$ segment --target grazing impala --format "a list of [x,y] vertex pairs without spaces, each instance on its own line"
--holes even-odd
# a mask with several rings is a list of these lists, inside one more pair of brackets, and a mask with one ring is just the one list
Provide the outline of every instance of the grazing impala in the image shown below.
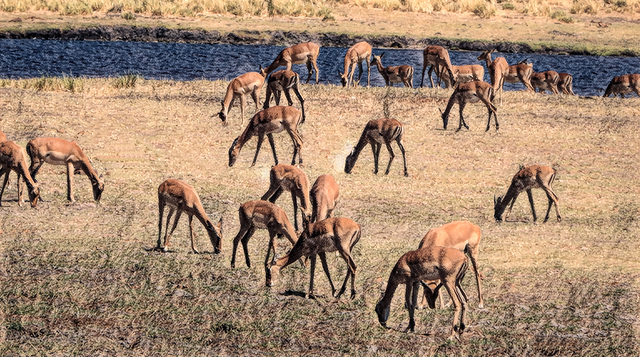
[[311,189],[310,195],[313,211],[311,218],[311,222],[317,222],[333,216],[333,212],[339,200],[339,187],[333,176],[326,174],[318,177]]
[[558,94],[558,88],[559,74],[555,71],[550,70],[545,72],[535,73],[537,72],[532,73],[531,78],[531,82],[534,88],[537,88],[539,92],[545,93],[547,89],[554,94]]
[[402,143],[403,130],[403,126],[398,120],[387,118],[372,120],[367,123],[358,142],[346,159],[345,164],[345,173],[350,174],[363,148],[370,143],[373,152],[374,160],[374,174],[378,174],[378,164],[379,154],[382,144],[384,143],[390,155],[389,162],[385,174],[389,173],[391,164],[395,156],[390,143],[395,139],[402,153],[404,166],[404,175],[408,177],[405,150]]
[[101,176],[99,176],[92,167],[88,157],[86,156],[76,142],[68,141],[60,138],[44,137],[32,139],[27,145],[26,150],[31,160],[31,164],[29,170],[32,177],[37,182],[36,177],[37,173],[45,162],[54,165],[65,165],[67,169],[67,200],[74,203],[73,182],[73,175],[75,170],[82,170],[89,179],[92,186],[94,200],[99,202],[104,189],[104,183]]
[[309,192],[309,181],[306,174],[300,169],[293,165],[279,164],[272,167],[270,171],[270,186],[267,192],[262,196],[261,200],[267,200],[274,203],[285,190],[290,192],[293,203],[294,223],[296,231],[299,230],[297,216],[298,208],[297,201],[299,198],[302,214],[307,216],[307,218],[311,216]]
[[499,57],[494,60],[491,59],[491,54],[497,50],[494,49],[485,51],[476,59],[481,60],[485,60],[489,72],[493,89],[496,94],[499,92],[500,94],[500,103],[502,106],[502,99],[503,87],[505,79],[509,72],[509,65],[504,57]]
[[270,105],[271,94],[273,94],[277,105],[280,105],[281,93],[284,91],[289,106],[293,105],[289,90],[292,88],[298,99],[301,105],[302,113],[302,119],[301,123],[304,123],[305,119],[304,99],[302,97],[298,88],[299,80],[299,76],[295,71],[285,69],[272,73],[268,80],[266,92],[266,97],[263,109],[267,109]]
[[409,324],[406,330],[413,332],[415,328],[414,312],[416,308],[420,284],[424,280],[441,280],[434,290],[424,289],[430,307],[434,308],[439,289],[443,284],[455,307],[451,333],[448,339],[459,339],[465,328],[466,300],[466,295],[462,289],[461,282],[467,270],[467,257],[457,249],[432,245],[426,245],[416,250],[410,251],[401,256],[390,274],[385,292],[382,298],[376,305],[375,309],[380,324],[386,328],[393,296],[398,286],[402,284],[406,285],[405,292],[405,305],[409,312]]
[[357,43],[347,50],[344,60],[344,72],[342,73],[338,72],[343,87],[349,87],[353,84],[354,86],[353,78],[355,71],[357,65],[359,69],[358,82],[360,81],[363,70],[362,64],[363,60],[367,66],[367,86],[370,86],[370,60],[372,53],[372,48],[370,44],[364,41]]
[[571,74],[567,73],[558,73],[559,77],[557,85],[558,91],[564,94],[568,94],[575,95],[572,88],[573,77]]
[[229,150],[229,167],[233,166],[242,148],[249,139],[254,136],[258,136],[258,141],[255,155],[251,166],[254,166],[265,135],[267,135],[273,154],[276,166],[278,162],[273,135],[282,131],[287,131],[293,141],[294,149],[292,164],[295,164],[295,159],[297,155],[299,159],[299,163],[302,163],[301,151],[303,143],[297,127],[301,122],[302,113],[298,109],[288,106],[275,106],[263,110],[255,114],[241,135],[234,140]]
[[40,195],[38,186],[32,178],[26,164],[26,156],[24,153],[24,149],[11,141],[6,140],[0,142],[0,176],[5,175],[2,187],[0,191],[0,205],[1,207],[2,196],[7,185],[10,172],[15,171],[18,177],[16,185],[18,189],[18,205],[22,207],[23,195],[21,181],[23,177],[27,186],[30,205],[35,208]]
[[[446,69],[449,75],[449,83],[454,86],[456,82],[454,75],[454,73],[449,55],[447,50],[440,46],[427,46],[423,51],[423,64],[422,77],[420,86],[423,87],[424,77],[426,68],[430,65],[428,74],[432,89],[434,86],[432,76],[431,76],[434,69],[436,69],[436,75],[440,72],[438,69],[442,68],[442,72]],[[478,80],[482,80],[481,76]]]
[[[454,80],[457,82],[464,83],[472,81],[482,81],[484,77],[484,67],[480,65],[463,65],[459,66],[453,65],[451,67],[453,71],[454,75]],[[438,77],[445,83],[445,88],[449,88],[453,86],[449,76],[445,75],[444,74],[445,67],[440,67],[440,69],[437,73]]]
[[[206,213],[201,203],[199,196],[193,187],[183,181],[175,179],[166,179],[158,188],[159,217],[157,249],[166,252],[169,245],[169,240],[177,226],[180,217],[183,212],[188,215],[191,244],[192,253],[198,254],[194,240],[195,236],[193,230],[193,215],[201,222],[207,231],[213,248],[216,255],[221,251],[222,229],[222,219],[221,217],[217,225],[213,225]],[[161,238],[163,216],[165,206],[169,207],[165,229],[164,242]],[[169,231],[170,220],[174,213],[176,214],[171,230]]]
[[228,112],[236,99],[240,98],[241,121],[241,125],[243,124],[245,115],[244,110],[246,102],[245,95],[250,94],[255,104],[256,111],[258,111],[258,105],[260,93],[266,76],[261,73],[254,72],[250,72],[241,75],[231,80],[227,88],[226,94],[222,103],[222,109],[218,114],[223,123],[226,124]]
[[308,83],[314,70],[316,74],[316,84],[318,83],[319,77],[319,71],[316,62],[319,54],[320,46],[311,42],[307,42],[288,47],[282,50],[271,64],[266,68],[261,71],[265,76],[272,72],[280,66],[286,66],[286,69],[291,70],[293,64],[306,64],[308,71],[308,77],[306,83]]
[[[289,254],[280,259],[266,269],[266,286],[272,286],[272,275],[278,275],[281,270],[302,257],[309,257],[311,261],[310,274],[310,282],[307,297],[314,298],[314,277],[316,257],[319,256],[324,270],[331,286],[333,296],[338,299],[345,292],[347,281],[351,276],[351,300],[356,297],[355,280],[356,268],[351,252],[354,246],[359,240],[361,236],[361,226],[349,218],[338,217],[330,218],[310,224],[305,218],[303,222],[305,227],[301,235]],[[341,290],[336,294],[335,287],[331,279],[326,259],[326,253],[338,251],[347,264],[347,272]]]
[[272,249],[273,251],[272,265],[277,258],[277,244],[274,236],[280,237],[283,235],[294,245],[298,239],[296,233],[287,216],[284,210],[271,202],[260,200],[254,200],[246,202],[240,206],[239,211],[240,229],[233,242],[233,247],[231,263],[231,268],[235,268],[236,253],[239,242],[242,242],[245,259],[247,267],[251,267],[248,249],[248,242],[255,232],[256,229],[267,229],[270,237],[268,248],[264,264],[266,269]]
[[[483,277],[478,268],[479,245],[481,238],[481,229],[476,225],[467,221],[455,221],[439,227],[431,229],[428,232],[420,242],[419,249],[425,246],[433,245],[437,246],[453,248],[467,254],[471,261],[475,273],[479,303],[478,307],[483,309],[483,299],[480,281]],[[425,293],[422,306],[427,302],[427,293]]]
[[497,222],[502,221],[502,215],[507,205],[509,205],[509,209],[506,214],[505,221],[509,216],[516,199],[522,191],[526,191],[530,202],[534,224],[537,220],[531,189],[536,188],[540,188],[545,191],[548,198],[548,209],[544,221],[547,222],[552,204],[555,205],[557,220],[561,222],[558,206],[558,197],[553,191],[551,187],[556,175],[556,170],[548,166],[538,165],[532,165],[521,168],[514,176],[509,187],[507,192],[504,197],[500,196],[494,200],[494,217]]
[[613,78],[606,89],[603,97],[608,97],[611,95],[615,96],[619,94],[621,98],[624,98],[624,95],[634,92],[640,97],[640,74],[625,74],[627,75],[617,76]]
[[527,58],[526,60],[521,61],[514,65],[510,65],[507,75],[505,77],[505,81],[509,83],[522,83],[528,90],[535,91],[531,83],[531,76],[533,72],[533,63],[527,63]]
[[380,55],[373,55],[373,60],[371,61],[371,65],[375,65],[380,73],[384,79],[387,86],[391,86],[395,83],[403,83],[407,87],[413,88],[413,75],[414,71],[413,67],[407,65],[393,66],[383,67],[381,59],[384,55],[384,52]]
[[491,116],[493,113],[496,128],[496,132],[499,128],[499,124],[497,120],[496,108],[493,104],[494,95],[495,93],[493,87],[484,81],[471,81],[473,82],[462,83],[458,84],[451,96],[444,112],[441,111],[444,129],[446,131],[448,124],[448,120],[449,114],[454,104],[458,102],[460,117],[459,126],[455,132],[459,131],[463,126],[468,129],[469,129],[463,117],[463,110],[467,103],[473,103],[481,101],[486,105],[489,114],[488,119],[487,126],[485,131],[488,131],[490,127]]

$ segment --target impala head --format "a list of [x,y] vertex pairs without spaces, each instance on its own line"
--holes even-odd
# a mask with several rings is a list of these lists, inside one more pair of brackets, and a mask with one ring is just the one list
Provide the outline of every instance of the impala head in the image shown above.
[[236,138],[233,142],[229,150],[229,167],[233,166],[235,163],[239,153],[240,149],[238,148],[236,148],[238,140],[238,138]]
[[104,190],[104,184],[103,177],[101,174],[98,179],[94,182],[92,182],[92,186],[94,199],[95,201],[99,202],[101,198],[101,196]]
[[495,49],[491,49],[493,50],[488,50],[484,51],[481,55],[477,57],[478,60],[482,60],[491,59],[491,54],[495,52],[497,50]]
[[342,73],[339,71],[338,70],[338,74],[340,78],[341,83],[343,87],[346,87],[347,83],[347,75],[346,73]]
[[446,130],[448,125],[448,113],[443,112],[440,108],[438,108],[441,114],[441,117],[443,121],[443,125],[445,131]]
[[437,281],[430,281],[427,283],[422,282],[422,284],[424,288],[424,293],[428,303],[429,308],[431,309],[435,309],[435,303],[438,297],[438,294],[439,290],[442,286],[442,284]]
[[29,201],[31,205],[31,207],[35,208],[40,197],[40,194],[39,189],[37,185],[34,186],[28,189]]
[[378,317],[379,322],[383,327],[387,328],[386,323],[388,319],[390,311],[390,307],[388,306],[384,306],[383,299],[376,304],[375,311]]
[[223,123],[223,125],[227,125],[228,123],[226,122],[227,116],[225,112],[224,103],[225,102],[221,102],[222,104],[222,109],[218,114],[219,117]]
[[261,67],[261,64],[259,67],[259,72],[262,76],[266,78],[266,76],[270,73],[266,72],[266,69]]
[[502,220],[502,215],[506,207],[506,206],[502,204],[503,198],[502,196],[498,196],[497,199],[494,195],[494,218],[497,222],[501,222]]
[[214,254],[219,254],[221,250],[221,246],[222,236],[223,233],[222,228],[223,218],[220,219],[217,225],[213,225],[208,219],[205,225],[212,245],[214,249]]
[[355,147],[347,157],[345,161],[345,167],[344,169],[345,173],[350,174],[355,164],[356,160]]
[[379,62],[381,66],[382,65],[381,60],[385,53],[384,52],[379,55],[374,55],[372,56],[373,58],[371,62],[369,63],[373,66],[376,66]]

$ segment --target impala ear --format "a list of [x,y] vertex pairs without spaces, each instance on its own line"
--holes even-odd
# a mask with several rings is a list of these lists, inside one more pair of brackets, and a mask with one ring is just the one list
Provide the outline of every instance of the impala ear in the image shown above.
[[379,57],[382,58],[384,56],[385,52],[384,52],[380,54]]

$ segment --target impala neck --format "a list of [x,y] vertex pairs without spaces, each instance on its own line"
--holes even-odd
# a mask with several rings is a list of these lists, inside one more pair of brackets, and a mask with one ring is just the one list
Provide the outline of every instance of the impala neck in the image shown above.
[[503,211],[516,196],[518,195],[519,191],[515,186],[514,184],[511,184],[503,198],[500,204],[500,209]]
[[491,65],[493,61],[492,60],[491,55],[489,52],[485,58],[487,69]]
[[92,167],[88,159],[83,159],[81,162],[81,168],[85,174],[89,177],[90,180],[94,185],[99,183],[99,178],[97,174]]
[[227,115],[230,106],[234,96],[234,93],[232,88],[231,85],[232,82],[230,82],[229,86],[222,103],[222,111],[225,116]]

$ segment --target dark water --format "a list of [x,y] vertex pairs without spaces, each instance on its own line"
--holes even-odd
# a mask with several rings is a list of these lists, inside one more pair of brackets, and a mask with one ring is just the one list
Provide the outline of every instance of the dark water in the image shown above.
[[[21,40],[1,39],[0,44],[0,78],[27,78],[45,75],[57,76],[66,75],[93,77],[115,76],[131,73],[137,73],[148,79],[167,79],[182,80],[205,79],[230,79],[248,71],[257,71],[260,66],[268,66],[284,47],[257,45],[196,44],[172,43],[120,42],[36,40]],[[640,72],[640,59],[636,57],[569,56],[530,54],[514,54],[498,53],[512,64],[527,58],[534,63],[534,70],[539,72],[551,69],[561,72],[571,73],[574,77],[573,87],[577,95],[602,95],[612,77],[623,74]],[[321,83],[340,84],[337,72],[343,70],[343,59],[347,48],[321,47],[318,63]],[[374,54],[385,52],[383,65],[411,64],[415,69],[414,86],[419,86],[422,69],[422,51],[411,49],[374,49]],[[471,51],[450,51],[450,56],[453,64],[484,64],[476,59],[479,53]],[[371,80],[373,86],[384,86],[384,82],[377,69],[372,68]],[[307,71],[304,65],[294,65],[294,70],[301,74],[301,79],[306,80]],[[505,90],[524,89],[523,85],[505,83]],[[487,72],[484,80],[489,81]]]

